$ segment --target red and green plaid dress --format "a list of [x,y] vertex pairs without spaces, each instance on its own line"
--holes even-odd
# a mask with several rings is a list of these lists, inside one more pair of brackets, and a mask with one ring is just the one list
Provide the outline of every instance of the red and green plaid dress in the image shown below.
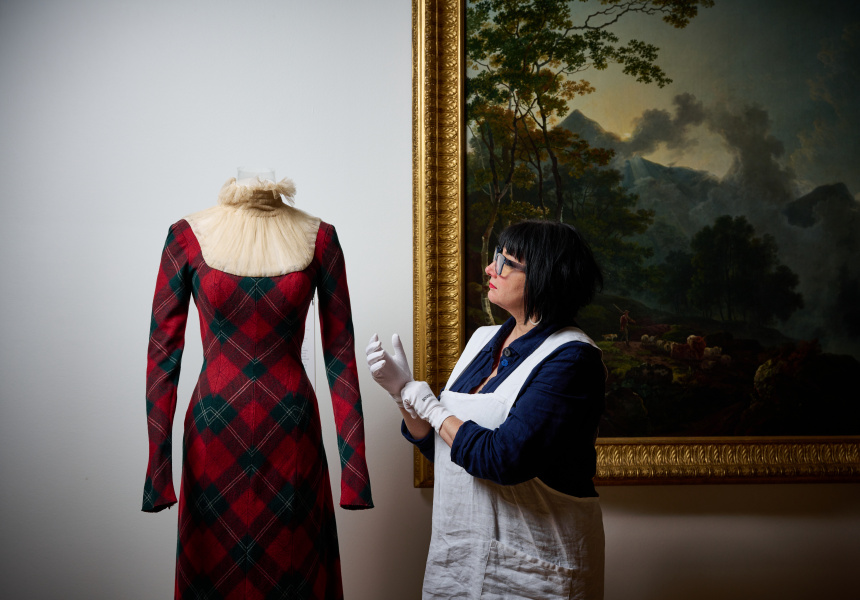
[[172,480],[172,428],[189,301],[193,295],[199,314],[205,361],[185,417],[175,596],[184,599],[342,598],[340,563],[332,498],[315,394],[300,360],[305,321],[313,293],[317,290],[325,366],[333,403],[342,473],[340,505],[351,510],[373,507],[365,456],[364,429],[354,352],[354,337],[343,255],[333,226],[320,223],[312,262],[305,270],[272,277],[243,277],[210,268],[203,259],[198,241],[188,223],[183,219],[170,228],[162,256],[153,305],[147,369],[147,399],[149,458],[142,510],[154,513],[177,503]]

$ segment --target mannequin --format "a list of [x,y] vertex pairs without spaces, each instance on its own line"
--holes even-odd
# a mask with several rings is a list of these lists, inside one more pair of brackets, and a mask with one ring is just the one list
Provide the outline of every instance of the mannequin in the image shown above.
[[323,353],[334,410],[342,470],[340,505],[350,510],[373,507],[365,456],[363,420],[354,353],[354,340],[344,259],[334,227],[292,206],[296,187],[288,178],[277,182],[272,169],[243,168],[221,188],[217,205],[185,217],[169,228],[154,296],[147,371],[147,404],[150,450],[142,510],[156,513],[177,503],[172,480],[172,427],[189,301],[192,296],[198,308],[205,361],[185,417],[175,598],[224,597],[248,599],[274,597],[339,598],[343,597],[333,504],[315,394],[300,361],[305,319],[313,294],[317,293]]

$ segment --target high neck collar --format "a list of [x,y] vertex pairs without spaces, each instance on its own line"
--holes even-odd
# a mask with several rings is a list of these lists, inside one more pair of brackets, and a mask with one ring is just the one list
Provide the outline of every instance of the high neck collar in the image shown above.
[[239,185],[235,178],[230,178],[222,187],[218,196],[219,205],[235,208],[266,212],[277,211],[287,206],[281,196],[283,196],[287,204],[293,205],[296,190],[293,182],[286,178],[277,183],[267,180],[253,182],[247,185]]
[[218,204],[185,217],[198,241],[203,259],[209,267],[240,277],[273,277],[303,270],[309,266],[313,260],[320,223],[319,219],[292,206],[296,188],[291,180],[284,179],[279,182],[259,181],[249,186],[237,184],[236,180],[231,178],[224,185],[219,193]]

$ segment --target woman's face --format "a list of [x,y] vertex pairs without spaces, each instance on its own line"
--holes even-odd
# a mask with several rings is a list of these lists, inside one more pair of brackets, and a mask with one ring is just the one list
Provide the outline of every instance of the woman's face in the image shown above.
[[[523,320],[524,304],[524,294],[526,279],[526,272],[512,268],[508,263],[503,266],[501,275],[497,274],[495,262],[492,262],[484,269],[489,278],[488,287],[488,297],[489,301],[510,313],[518,322]],[[502,254],[507,258],[519,264],[525,264],[518,261],[503,248]]]

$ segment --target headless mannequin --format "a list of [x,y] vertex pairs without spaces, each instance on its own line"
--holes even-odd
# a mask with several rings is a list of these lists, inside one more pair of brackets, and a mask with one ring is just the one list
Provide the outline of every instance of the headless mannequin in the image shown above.
[[310,264],[313,256],[320,220],[292,206],[296,187],[288,178],[277,182],[272,168],[240,167],[237,178],[232,178],[225,183],[220,192],[218,205],[187,216],[186,219],[198,240],[204,259],[209,266],[234,275],[253,277],[272,277],[303,270]]
[[273,169],[239,169],[240,183],[232,176],[221,188],[216,205],[187,216],[172,226],[162,255],[153,307],[147,368],[147,409],[150,455],[142,509],[153,513],[177,503],[172,474],[172,439],[180,366],[191,296],[197,304],[205,359],[185,420],[175,598],[304,596],[343,598],[333,505],[314,389],[300,362],[299,340],[314,292],[319,290],[322,346],[327,369],[340,451],[342,507],[351,509],[372,508],[364,445],[363,421],[353,347],[354,340],[343,256],[333,227],[294,207],[295,186],[288,178],[276,182]]

